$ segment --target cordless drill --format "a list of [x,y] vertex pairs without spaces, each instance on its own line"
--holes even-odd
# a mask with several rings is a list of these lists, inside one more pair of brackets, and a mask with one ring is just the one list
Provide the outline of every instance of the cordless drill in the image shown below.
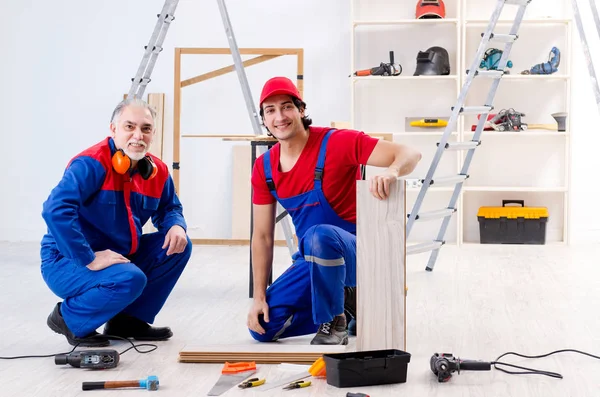
[[434,353],[430,360],[430,366],[432,371],[438,378],[438,382],[447,382],[451,377],[453,372],[457,371],[459,375],[461,370],[484,371],[491,370],[491,363],[487,362],[471,360],[461,360],[460,358],[456,358],[450,353],[438,354],[440,353]]
[[106,369],[113,368],[117,366],[120,358],[119,353],[115,350],[105,349],[107,350],[91,350],[77,351],[65,354],[60,354],[55,356],[55,364],[60,365],[69,364],[74,367],[79,368],[102,369]]

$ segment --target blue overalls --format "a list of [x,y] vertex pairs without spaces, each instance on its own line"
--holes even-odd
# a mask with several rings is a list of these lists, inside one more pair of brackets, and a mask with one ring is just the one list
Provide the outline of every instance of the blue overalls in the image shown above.
[[344,286],[356,287],[356,225],[343,219],[337,215],[325,198],[322,188],[322,180],[325,161],[327,143],[333,130],[329,130],[324,137],[320,147],[316,169],[313,190],[286,199],[278,198],[272,176],[272,171],[269,151],[263,156],[266,181],[272,194],[291,216],[299,239],[298,250],[293,257],[293,264],[266,290],[266,299],[269,306],[269,323],[265,323],[262,314],[259,318],[260,324],[266,332],[263,336],[249,329],[251,335],[258,341],[271,341],[288,337],[316,333],[321,323],[329,322],[337,315],[344,313]]

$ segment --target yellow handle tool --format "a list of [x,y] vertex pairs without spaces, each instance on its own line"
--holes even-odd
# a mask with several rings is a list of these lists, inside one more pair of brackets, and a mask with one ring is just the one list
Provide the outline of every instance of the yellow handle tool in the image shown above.
[[443,127],[447,126],[448,122],[445,120],[434,118],[424,118],[424,119],[413,121],[410,122],[410,126],[417,127],[435,127],[433,128]]

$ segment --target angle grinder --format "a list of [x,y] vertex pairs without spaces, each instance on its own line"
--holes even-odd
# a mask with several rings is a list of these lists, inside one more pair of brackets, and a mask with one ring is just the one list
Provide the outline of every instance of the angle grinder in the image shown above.
[[430,366],[432,371],[438,378],[438,382],[447,382],[455,371],[460,375],[460,370],[481,371],[486,371],[491,370],[491,363],[487,362],[471,360],[463,360],[459,358],[455,358],[451,353],[434,353],[430,360]]
[[108,369],[116,367],[119,363],[120,357],[119,353],[115,350],[107,349],[101,350],[89,350],[77,351],[65,354],[60,354],[55,356],[55,365],[63,365],[68,364],[77,368],[102,369]]

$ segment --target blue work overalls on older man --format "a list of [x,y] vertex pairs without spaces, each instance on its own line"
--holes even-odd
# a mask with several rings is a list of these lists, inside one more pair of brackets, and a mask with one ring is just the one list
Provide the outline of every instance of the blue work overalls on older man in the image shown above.
[[309,334],[317,332],[320,324],[331,321],[335,316],[344,313],[344,287],[356,287],[356,225],[339,217],[325,198],[322,188],[322,179],[326,154],[327,142],[333,130],[329,130],[321,143],[316,168],[314,172],[314,186],[312,190],[299,195],[283,199],[278,196],[273,182],[270,156],[268,152],[264,155],[264,168],[267,183],[272,194],[291,216],[299,239],[298,250],[293,257],[294,263],[266,290],[266,300],[269,307],[269,322],[265,323],[262,315],[258,318],[265,332],[264,336],[250,330],[251,335],[257,340],[266,342],[284,338]]
[[[152,156],[158,169],[156,176],[149,180],[143,180],[139,173],[120,175],[112,168],[112,159],[117,151],[112,138],[107,138],[74,157],[69,164],[61,180],[44,203],[42,214],[49,228],[41,243],[41,270],[43,279],[54,293],[64,300],[59,308],[67,326],[76,337],[84,337],[121,312],[151,324],[164,304],[184,269],[191,255],[192,246],[190,238],[184,252],[168,256],[162,247],[167,231],[175,225],[187,228],[180,203],[166,165],[156,157]],[[120,253],[132,262],[116,264],[99,271],[92,271],[86,266],[94,260],[95,252],[108,249]],[[151,218],[158,232],[142,235],[142,226]]]

